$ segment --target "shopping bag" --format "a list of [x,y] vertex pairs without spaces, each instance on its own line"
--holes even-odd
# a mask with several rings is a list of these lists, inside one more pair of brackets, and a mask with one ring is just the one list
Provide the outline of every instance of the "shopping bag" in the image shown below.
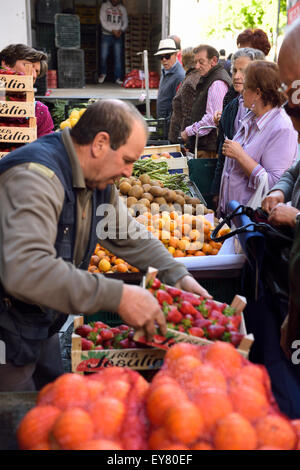
[[251,197],[246,206],[256,209],[261,206],[261,203],[267,194],[269,190],[268,177],[267,173],[263,173],[260,178],[258,186],[254,193]]

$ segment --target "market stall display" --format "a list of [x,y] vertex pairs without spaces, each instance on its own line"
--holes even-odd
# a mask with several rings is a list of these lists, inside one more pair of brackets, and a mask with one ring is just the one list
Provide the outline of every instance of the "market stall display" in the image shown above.
[[100,272],[101,273],[135,273],[139,272],[139,269],[131,265],[124,260],[119,258],[112,253],[108,250],[103,247],[98,243],[95,249],[94,255],[91,257],[90,264],[87,271],[94,273]]
[[0,68],[0,82],[5,90],[5,94],[0,101],[0,159],[11,151],[25,144],[36,140],[37,136],[37,130],[35,114],[35,109],[33,85],[33,77],[30,73],[32,67],[28,66],[26,70],[27,75],[17,73],[10,69]]

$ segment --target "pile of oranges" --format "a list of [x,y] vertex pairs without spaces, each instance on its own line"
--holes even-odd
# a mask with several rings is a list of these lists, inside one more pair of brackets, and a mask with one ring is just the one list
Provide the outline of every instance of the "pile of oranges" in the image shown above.
[[37,405],[26,414],[18,427],[17,434],[19,449],[26,450],[121,450],[125,449],[136,450],[144,449],[147,444],[147,431],[144,425],[143,415],[144,411],[144,398],[149,386],[143,377],[136,372],[128,369],[114,367],[105,369],[100,373],[84,376],[70,373],[62,375],[52,383],[45,386],[38,394]]
[[[213,228],[210,222],[202,215],[180,214],[175,211],[170,212],[165,212],[154,214],[150,212],[146,212],[138,216],[136,220],[143,225],[157,238],[164,244],[173,257],[183,257],[196,256],[217,255],[222,245],[223,244],[212,241],[210,235]],[[219,236],[224,235],[230,229],[220,229]]]
[[211,450],[300,450],[300,420],[290,420],[280,412],[272,394],[269,377],[264,367],[252,364],[241,356],[231,344],[219,341],[207,346],[198,346],[186,343],[179,343],[171,347],[166,354],[163,367],[154,377],[150,385],[139,373],[126,368],[117,367],[105,368],[100,372],[86,376],[69,373],[63,375],[43,388],[38,394],[37,405],[26,414],[18,427],[17,436],[20,449],[47,450]]
[[124,260],[118,257],[113,254],[108,250],[104,248],[98,243],[95,249],[94,254],[91,258],[89,268],[88,266],[88,271],[92,273],[113,273],[117,272],[120,273],[126,273],[130,272],[133,273],[140,272],[138,268],[132,266]]
[[268,375],[264,367],[252,364],[241,356],[230,343],[216,342],[210,346],[201,347],[185,343],[176,344],[166,354],[163,369],[154,377],[147,396],[147,411],[151,426],[149,441],[149,448],[153,450],[165,449],[194,450],[254,450],[279,449],[290,450],[299,448],[298,432],[300,420],[291,421],[280,413],[272,394]]

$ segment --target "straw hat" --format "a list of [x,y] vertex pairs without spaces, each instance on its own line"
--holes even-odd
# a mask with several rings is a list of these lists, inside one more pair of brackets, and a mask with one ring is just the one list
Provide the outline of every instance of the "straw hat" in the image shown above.
[[172,39],[162,39],[159,43],[158,51],[153,55],[161,55],[168,54],[168,53],[172,54],[179,51],[176,47],[175,41]]

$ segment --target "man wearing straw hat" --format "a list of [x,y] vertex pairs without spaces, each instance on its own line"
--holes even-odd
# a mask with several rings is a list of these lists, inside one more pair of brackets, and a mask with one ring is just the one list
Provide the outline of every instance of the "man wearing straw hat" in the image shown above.
[[169,121],[172,110],[172,101],[176,93],[178,86],[185,77],[185,72],[182,66],[177,59],[177,54],[178,50],[174,40],[170,38],[160,40],[158,51],[154,54],[160,58],[162,66],[162,70],[157,100],[157,118],[167,118]]

